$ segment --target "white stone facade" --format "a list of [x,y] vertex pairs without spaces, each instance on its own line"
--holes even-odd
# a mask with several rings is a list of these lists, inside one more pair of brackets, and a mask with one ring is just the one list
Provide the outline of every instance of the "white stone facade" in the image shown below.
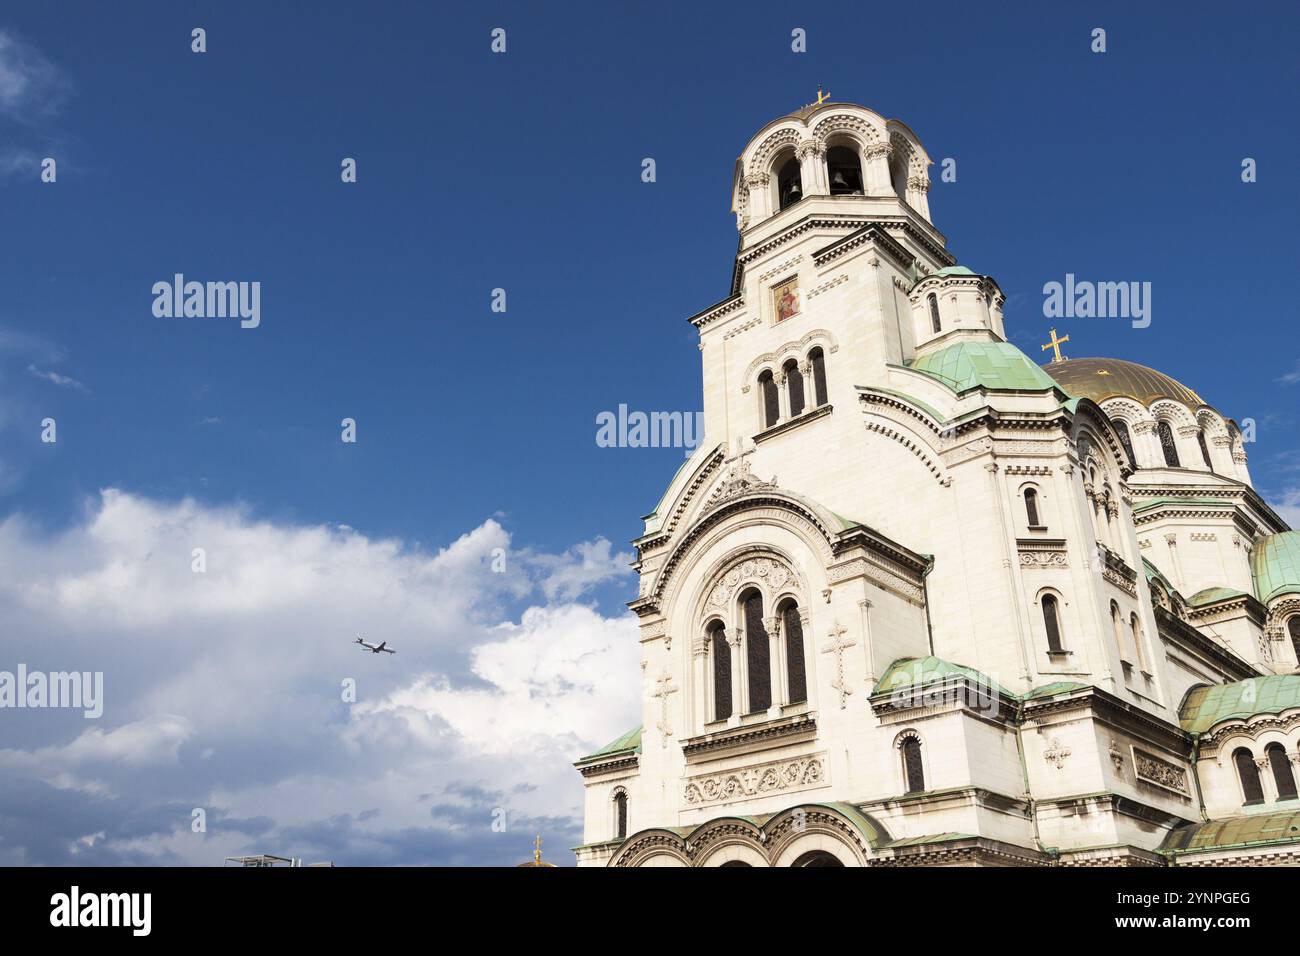
[[[585,865],[1164,864],[1160,846],[1177,827],[1243,813],[1242,802],[1180,726],[1179,708],[1190,688],[1295,670],[1295,653],[1252,591],[1250,552],[1254,539],[1288,530],[1251,488],[1239,431],[1210,408],[1130,397],[1073,401],[1005,343],[1002,293],[993,279],[959,267],[929,215],[928,155],[906,125],[852,104],[822,104],[772,122],[753,138],[737,161],[732,202],[741,234],[732,296],[691,318],[700,335],[706,440],[675,477],[637,540],[644,724],[639,740],[578,761],[586,786],[586,831],[578,862]],[[1162,419],[1175,424],[1182,462],[1203,462],[1195,430],[1206,429],[1211,458],[1205,469],[1167,468],[1154,430]],[[948,366],[963,354],[1011,358],[1009,371]],[[1269,731],[1296,754],[1300,706]],[[1131,463],[1113,421],[1124,420],[1138,461]],[[1224,588],[1222,599],[1193,605],[1183,595]],[[839,175],[853,156],[861,179]],[[881,686],[900,669],[914,680]]]

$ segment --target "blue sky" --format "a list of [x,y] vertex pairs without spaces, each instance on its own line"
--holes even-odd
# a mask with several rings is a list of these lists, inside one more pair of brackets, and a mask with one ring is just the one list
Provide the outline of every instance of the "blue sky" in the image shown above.
[[[601,641],[625,627],[627,542],[683,457],[680,450],[597,448],[595,415],[612,409],[698,410],[700,358],[686,317],[726,295],[737,235],[729,207],[733,159],[759,126],[813,98],[818,87],[909,123],[935,159],[956,158],[957,182],[934,182],[931,213],[960,261],[1001,283],[1010,338],[1037,359],[1050,322],[1042,316],[1042,284],[1065,276],[1153,283],[1152,326],[1097,319],[1055,323],[1073,339],[1067,354],[1120,356],[1170,372],[1228,415],[1259,424],[1250,459],[1256,486],[1289,516],[1300,512],[1300,348],[1294,340],[1296,7],[1184,5],[931,4],[917,8],[665,5],[132,3],[53,3],[6,7],[0,26],[0,543],[24,590],[6,625],[41,634],[27,662],[67,668],[63,647],[117,669],[132,698],[80,750],[60,756],[85,730],[75,721],[26,719],[10,764],[53,747],[79,787],[34,772],[0,794],[0,860],[62,862],[79,839],[91,862],[200,862],[233,846],[329,853],[343,862],[494,862],[525,855],[534,828],[564,847],[574,843],[578,780],[572,770],[511,772],[509,744],[484,763],[430,747],[427,735],[484,745],[446,715],[459,693],[537,696],[562,684],[541,644],[565,620],[579,628],[635,692],[635,663]],[[264,743],[222,707],[188,715],[178,703],[219,665],[174,643],[234,641],[252,667],[259,640],[292,631],[294,654],[310,659],[315,641],[378,627],[406,642],[415,671],[389,673],[368,705],[374,726],[323,741],[314,729]],[[114,587],[146,603],[169,576],[132,575],[130,561],[173,550],[186,565],[191,528],[204,528],[249,563],[276,549],[284,563],[229,582],[209,620],[189,599],[131,610]],[[196,279],[261,281],[262,324],[154,318],[150,286],[177,272]],[[239,595],[307,560],[341,570],[361,552],[376,576],[343,607],[304,584],[300,607],[277,601],[250,609]],[[114,754],[113,727],[141,740],[155,799],[126,815],[138,771],[81,773],[77,757],[93,744]],[[264,716],[292,727],[338,675],[301,666],[274,671],[263,689],[288,701]],[[195,849],[167,831],[176,812],[202,799],[244,824],[243,837]],[[397,745],[379,734],[418,674],[429,674],[430,722]],[[565,731],[558,704],[555,754],[615,737],[622,725]],[[494,800],[533,825],[527,836],[475,830]],[[424,790],[377,786],[398,757],[434,775]],[[517,557],[505,582],[465,576],[499,545]],[[268,810],[312,780],[322,796],[297,821]],[[527,678],[492,669],[514,639],[536,656]],[[48,838],[23,845],[15,822],[48,805]],[[383,574],[402,575],[407,611],[384,592]],[[216,760],[200,798],[179,784]],[[56,157],[58,183],[39,183],[37,163]],[[341,158],[357,158],[358,183],[340,183]],[[507,29],[507,53],[489,53],[491,28]],[[339,442],[341,418],[358,421],[358,443]],[[609,722],[629,715],[608,701],[590,710]],[[39,422],[56,418],[58,443],[41,444]],[[1107,53],[1089,52],[1090,30],[1107,29]],[[790,52],[792,28],[808,30],[808,53]],[[190,52],[192,27],[206,28],[208,53]],[[1258,183],[1241,183],[1242,158],[1257,159]],[[642,158],[656,159],[657,182],[640,181]],[[488,308],[496,287],[508,293],[504,315]],[[63,604],[43,616],[33,593]]]

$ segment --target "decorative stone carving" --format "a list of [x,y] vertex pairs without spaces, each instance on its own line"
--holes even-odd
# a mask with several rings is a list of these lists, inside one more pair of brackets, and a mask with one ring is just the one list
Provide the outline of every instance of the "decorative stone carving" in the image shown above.
[[683,787],[683,804],[689,808],[705,806],[777,792],[804,790],[828,784],[824,755],[820,755],[769,762],[737,770],[689,778]]
[[1186,769],[1133,747],[1132,752],[1136,777],[1139,780],[1185,796],[1190,796]]
[[754,490],[776,488],[776,477],[768,481],[761,481],[752,475],[748,460],[742,457],[729,466],[702,510],[706,513],[741,495]]
[[830,641],[822,647],[822,653],[831,653],[835,655],[836,676],[831,682],[831,686],[838,692],[841,710],[847,707],[847,697],[853,692],[844,675],[843,651],[856,645],[856,641],[844,639],[848,629],[836,622],[830,632]]
[[1070,748],[1062,744],[1059,738],[1052,738],[1049,749],[1045,750],[1043,754],[1045,761],[1052,764],[1058,769],[1062,769],[1068,756],[1070,756],[1072,752]]

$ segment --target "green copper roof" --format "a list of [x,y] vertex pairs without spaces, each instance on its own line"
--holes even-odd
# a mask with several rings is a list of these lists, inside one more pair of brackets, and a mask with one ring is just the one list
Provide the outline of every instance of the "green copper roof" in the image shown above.
[[1133,508],[1133,513],[1140,513],[1158,506],[1167,505],[1202,506],[1213,506],[1227,508],[1233,508],[1231,502],[1218,499],[1187,497],[1159,497],[1148,500]]
[[996,390],[1039,391],[1059,388],[1055,381],[1025,354],[1009,342],[983,342],[963,341],[918,358],[908,367],[933,377],[959,393],[978,386]]
[[1233,718],[1244,718],[1259,714],[1278,714],[1291,709],[1300,709],[1300,675],[1271,675],[1216,685],[1202,685],[1189,690],[1179,710],[1180,723],[1184,731],[1197,734],[1204,733],[1220,722]]
[[1160,849],[1163,854],[1176,855],[1204,851],[1272,844],[1300,842],[1300,809],[1266,814],[1255,814],[1185,826],[1172,831],[1166,837]]
[[1225,587],[1212,587],[1197,592],[1188,599],[1188,604],[1194,607],[1198,607],[1237,597],[1247,596],[1245,592]]
[[873,695],[882,693],[895,692],[905,687],[921,687],[956,677],[968,678],[973,682],[993,689],[995,693],[1016,700],[1016,696],[979,671],[932,656],[920,658],[900,659],[892,663],[873,690]]
[[1293,530],[1269,536],[1259,541],[1251,553],[1252,570],[1256,595],[1266,605],[1271,599],[1286,593],[1300,593],[1300,531]]
[[593,758],[609,756],[624,752],[633,752],[640,753],[643,727],[638,726],[591,754],[580,759],[585,761]]
[[940,277],[952,275],[977,275],[970,269],[961,265],[950,266],[944,267],[936,271],[933,275]]

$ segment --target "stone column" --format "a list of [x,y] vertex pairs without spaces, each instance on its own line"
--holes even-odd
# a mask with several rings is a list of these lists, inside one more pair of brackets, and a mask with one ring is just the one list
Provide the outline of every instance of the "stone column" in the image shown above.
[[732,712],[728,720],[728,726],[739,726],[740,716],[747,711],[748,704],[746,655],[742,652],[744,636],[744,629],[737,628],[729,641],[731,657]]
[[696,652],[692,656],[694,691],[690,696],[694,712],[691,724],[695,733],[702,733],[705,725],[713,719],[714,715],[712,695],[712,672],[709,666],[710,658],[710,638],[707,631],[703,637],[697,638]]
[[783,705],[787,704],[787,683],[785,679],[785,656],[781,651],[781,618],[777,615],[772,615],[766,622],[769,638],[770,705],[768,711],[768,718],[775,718],[780,716]]
[[890,177],[889,166],[892,149],[888,142],[878,142],[868,145],[862,152],[862,158],[864,182],[864,191],[867,196],[886,196],[894,194]]
[[796,155],[799,161],[802,186],[804,196],[829,194],[829,185],[826,173],[824,145],[812,140],[805,140],[796,147]]
[[788,421],[791,417],[791,406],[788,388],[788,377],[782,370],[776,378],[779,398],[779,421],[783,422]]

